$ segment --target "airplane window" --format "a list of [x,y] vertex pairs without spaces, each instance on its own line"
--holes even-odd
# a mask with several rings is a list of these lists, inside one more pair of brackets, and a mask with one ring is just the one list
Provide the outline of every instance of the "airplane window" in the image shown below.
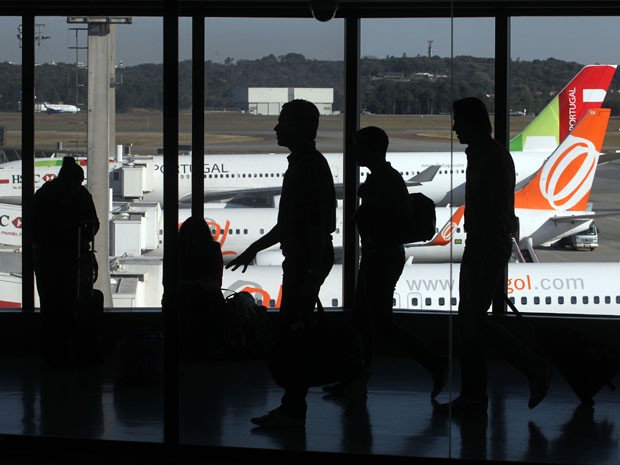
[[522,305],[526,305],[527,303],[527,297],[521,297],[521,303]]
[[514,305],[515,301],[515,298],[514,297],[510,297],[509,299]]
[[396,300],[394,297],[392,300],[392,306],[395,307],[396,305]]
[[431,298],[425,298],[425,304],[427,307],[431,306],[432,300]]
[[411,299],[411,303],[412,307],[417,307],[419,305],[418,298],[414,297]]
[[540,303],[540,298],[537,296],[535,296],[534,299],[534,303],[535,305],[539,305]]
[[248,230],[246,229],[245,228],[243,233],[247,235],[248,234]]
[[263,303],[262,299],[257,299],[257,304],[260,305],[258,306],[263,305]]
[[552,303],[552,301],[551,297],[547,296],[546,298],[545,296],[545,303],[548,305]]
[[451,304],[452,306],[456,306],[457,304],[457,299],[456,297],[452,297],[451,300]]
[[594,296],[593,299],[594,304],[598,304],[600,303],[600,299],[599,296]]
[[442,297],[438,299],[438,303],[440,306],[444,306],[445,304],[445,298]]
[[338,299],[332,299],[332,307],[338,307]]
[[565,297],[562,296],[558,297],[558,304],[564,304],[564,298]]
[[220,231],[220,235],[223,235],[224,234],[224,230],[222,228]]
[[589,303],[589,299],[588,296],[583,296],[582,300],[583,304],[587,304]]
[[620,296],[616,296],[616,303],[620,303]]
[[211,174],[207,177],[211,179],[213,176]]
[[269,303],[269,307],[273,308],[274,306],[275,308],[275,301],[274,299],[270,299]]
[[610,304],[611,302],[611,297],[609,296],[605,296],[604,299],[605,304]]
[[335,233],[338,234],[339,234],[340,230],[339,232],[339,228],[336,228]]
[[576,304],[577,302],[577,298],[575,296],[571,296],[571,304]]
[[216,231],[215,229],[211,229],[212,236],[213,235],[217,232]]
[[259,177],[261,177],[262,179],[263,176],[261,172],[259,175]]
[[234,230],[237,231],[234,233],[239,234],[240,234],[240,230],[238,229]]
[[205,173],[203,176],[206,180],[207,176]]

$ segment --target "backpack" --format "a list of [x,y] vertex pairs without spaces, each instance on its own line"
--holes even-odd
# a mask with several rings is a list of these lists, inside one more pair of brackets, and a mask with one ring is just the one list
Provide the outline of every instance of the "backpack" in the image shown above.
[[403,244],[430,240],[436,234],[436,220],[435,203],[428,197],[421,193],[410,193],[409,198],[411,213],[411,219],[407,224],[403,236]]

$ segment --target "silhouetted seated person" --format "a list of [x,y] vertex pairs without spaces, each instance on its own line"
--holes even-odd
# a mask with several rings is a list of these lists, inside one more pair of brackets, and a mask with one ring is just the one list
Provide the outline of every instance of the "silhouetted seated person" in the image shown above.
[[182,332],[180,340],[181,350],[184,358],[202,358],[218,350],[218,342],[223,335],[220,326],[224,325],[221,316],[224,306],[224,298],[222,293],[223,259],[220,244],[214,240],[211,231],[204,218],[199,216],[192,216],[181,224],[179,231],[179,312]]
[[33,219],[34,239],[33,243],[34,267],[41,308],[41,355],[53,365],[64,365],[71,364],[75,354],[73,348],[78,300],[91,290],[96,276],[96,262],[89,245],[99,228],[99,222],[91,195],[82,184],[84,180],[84,172],[73,157],[64,157],[58,177],[46,183],[34,193],[33,208]]

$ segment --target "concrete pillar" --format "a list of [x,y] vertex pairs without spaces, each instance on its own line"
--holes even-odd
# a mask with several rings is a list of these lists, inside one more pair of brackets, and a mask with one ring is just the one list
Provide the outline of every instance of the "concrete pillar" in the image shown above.
[[110,204],[109,181],[109,157],[115,153],[115,107],[114,70],[115,56],[114,25],[107,23],[88,23],[88,174],[87,187],[93,197],[101,226],[95,240],[96,255],[99,266],[99,275],[95,287],[103,292],[105,308],[113,306],[110,284],[109,263],[109,208]]

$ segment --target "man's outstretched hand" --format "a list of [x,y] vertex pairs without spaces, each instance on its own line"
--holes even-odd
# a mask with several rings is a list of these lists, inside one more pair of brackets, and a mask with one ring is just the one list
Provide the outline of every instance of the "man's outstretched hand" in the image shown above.
[[243,266],[242,272],[245,272],[248,266],[254,259],[257,253],[250,247],[247,249],[238,256],[225,265],[226,269],[232,268],[232,271],[234,271],[241,266]]

